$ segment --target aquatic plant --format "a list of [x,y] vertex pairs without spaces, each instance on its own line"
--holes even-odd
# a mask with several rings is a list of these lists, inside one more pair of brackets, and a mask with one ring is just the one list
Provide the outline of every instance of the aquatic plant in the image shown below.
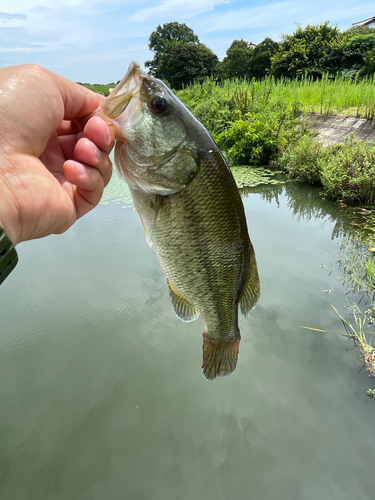
[[263,184],[276,184],[285,183],[285,179],[276,179],[277,172],[273,170],[273,171],[264,167],[232,166],[231,170],[237,185],[239,188],[250,187],[254,187]]
[[[347,308],[351,309],[354,320],[353,323],[341,316],[335,307],[331,304],[332,307],[340,319],[345,329],[345,333],[339,331],[338,334],[349,338],[353,340],[354,348],[359,348],[361,352],[364,367],[370,377],[375,377],[375,350],[371,345],[371,341],[367,340],[366,335],[375,333],[373,332],[365,333],[365,327],[367,327],[368,321],[369,319],[366,313],[362,313],[357,304],[354,303]],[[324,333],[328,332],[325,330],[303,326],[301,328],[307,329]]]
[[363,358],[364,366],[370,377],[375,377],[375,351],[370,342],[367,341],[364,329],[368,320],[366,313],[362,313],[357,304],[352,304],[351,308],[354,320],[354,324],[348,321],[340,315],[336,308],[332,305],[333,309],[339,317],[345,329],[345,333],[341,333],[339,334],[352,339],[354,343],[354,347],[359,347]]

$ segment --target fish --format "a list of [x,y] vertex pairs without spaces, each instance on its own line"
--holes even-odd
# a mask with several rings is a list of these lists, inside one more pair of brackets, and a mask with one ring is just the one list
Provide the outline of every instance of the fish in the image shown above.
[[208,380],[230,374],[236,369],[241,336],[238,324],[238,308],[246,316],[257,303],[260,292],[260,283],[254,249],[249,237],[243,204],[233,176],[222,154],[206,129],[164,83],[143,71],[137,63],[132,62],[124,77],[106,99],[102,101],[96,114],[104,119],[115,132],[115,164],[119,174],[128,184],[134,204],[143,225],[147,242],[155,251],[166,276],[170,298],[176,315],[184,322],[190,322],[201,316],[204,322],[202,371]]

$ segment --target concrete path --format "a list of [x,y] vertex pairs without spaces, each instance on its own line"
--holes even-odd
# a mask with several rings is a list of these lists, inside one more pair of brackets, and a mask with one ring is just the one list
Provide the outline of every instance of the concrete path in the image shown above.
[[370,120],[363,118],[348,117],[343,115],[333,116],[330,115],[324,116],[317,114],[310,113],[306,115],[311,122],[310,127],[318,131],[318,139],[322,141],[324,146],[336,143],[345,143],[346,137],[351,135],[352,132],[357,140],[363,140],[371,143],[375,138],[375,120]]

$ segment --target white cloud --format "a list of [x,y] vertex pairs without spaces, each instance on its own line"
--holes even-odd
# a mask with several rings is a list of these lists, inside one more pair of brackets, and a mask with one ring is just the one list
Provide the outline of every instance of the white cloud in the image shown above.
[[319,23],[329,19],[333,24],[339,22],[342,28],[349,27],[352,23],[375,15],[374,3],[357,4],[351,0],[317,0],[313,2],[305,0],[185,0],[101,0],[11,0],[0,5],[0,66],[30,62],[37,62],[70,78],[85,81],[112,81],[120,78],[131,60],[135,59],[142,63],[153,56],[147,49],[147,39],[158,24],[171,21],[187,22],[203,42],[222,58],[233,39],[241,38],[258,43],[267,36],[277,40],[282,33],[291,33],[296,27],[294,23]]
[[218,5],[228,3],[226,0],[190,0],[182,2],[178,0],[162,0],[158,5],[151,7],[138,10],[137,12],[130,17],[130,21],[137,21],[144,22],[154,18],[167,17],[172,20],[173,18],[182,19],[187,19],[212,10]]
[[32,43],[28,46],[16,46],[8,47],[0,46],[0,53],[27,53],[42,52],[46,52],[55,51],[61,49],[61,45],[58,43],[51,42],[46,44],[38,43],[39,44]]
[[293,19],[293,16],[303,10],[302,2],[298,1],[286,1],[253,8],[244,7],[240,9],[234,9],[215,15],[212,19],[209,26],[203,31],[207,33],[222,30],[227,30],[251,28],[260,28],[274,24],[275,22],[280,23],[286,18],[289,20]]
[[279,34],[283,33],[284,26],[294,26],[294,23],[300,23],[304,25],[311,23],[317,24],[328,20],[335,22],[342,19],[353,18],[363,15],[363,16],[375,14],[375,7],[374,3],[369,3],[360,5],[353,7],[352,2],[339,0],[333,0],[329,4],[324,0],[317,1],[313,3],[308,1],[286,0],[288,1],[268,4],[260,7],[244,7],[215,14],[211,19],[208,27],[204,28],[202,23],[203,32],[207,33],[224,30],[244,29],[274,27],[279,27]]

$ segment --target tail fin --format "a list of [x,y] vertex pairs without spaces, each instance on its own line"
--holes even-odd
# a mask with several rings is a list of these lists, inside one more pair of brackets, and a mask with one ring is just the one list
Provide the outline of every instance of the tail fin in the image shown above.
[[203,336],[203,360],[202,369],[204,374],[207,379],[211,380],[219,376],[223,376],[228,375],[233,372],[236,368],[239,350],[239,345],[240,339],[235,340],[229,344],[214,343],[210,341],[204,331]]

